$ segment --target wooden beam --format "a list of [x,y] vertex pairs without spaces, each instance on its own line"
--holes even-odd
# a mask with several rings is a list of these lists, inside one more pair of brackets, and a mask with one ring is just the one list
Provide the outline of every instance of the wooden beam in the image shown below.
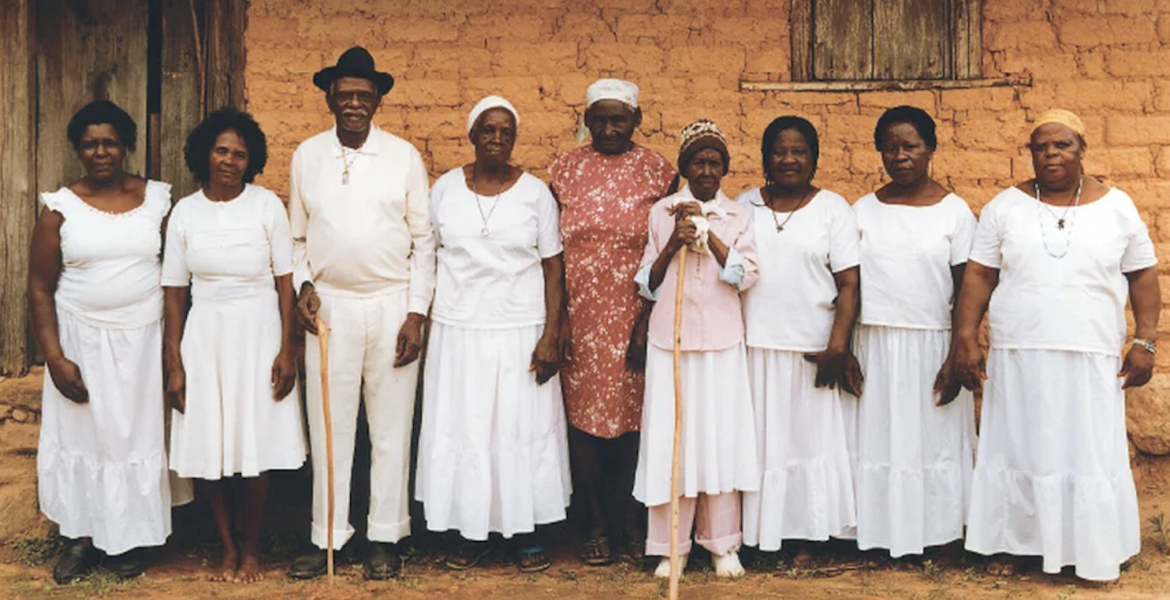
[[196,24],[197,14],[193,15],[190,0],[163,0],[161,4],[162,18],[161,64],[162,76],[161,89],[163,108],[161,115],[160,179],[172,184],[172,200],[177,200],[196,191],[199,184],[186,166],[183,150],[187,136],[203,118],[201,74],[197,49],[196,36],[202,34]]
[[740,91],[828,92],[906,91],[943,89],[941,90],[997,87],[1032,86],[1031,75],[1013,75],[1001,78],[962,80],[845,81],[783,82],[762,82],[740,81]]
[[227,106],[245,110],[244,72],[245,64],[244,34],[246,26],[246,2],[234,0],[206,0],[206,30],[204,51],[206,55],[206,92],[205,113]]
[[36,107],[34,27],[35,9],[34,0],[7,0],[0,3],[0,112],[3,116],[3,125],[0,129],[0,376],[19,376],[26,373],[30,361],[28,308],[26,292],[29,247],[36,214]]
[[954,52],[953,59],[955,64],[954,77],[961,79],[974,79],[982,77],[982,23],[981,4],[980,0],[954,0],[955,24]]
[[792,0],[790,13],[791,73],[791,80],[798,82],[813,81],[813,37],[814,33],[813,10],[813,0]]

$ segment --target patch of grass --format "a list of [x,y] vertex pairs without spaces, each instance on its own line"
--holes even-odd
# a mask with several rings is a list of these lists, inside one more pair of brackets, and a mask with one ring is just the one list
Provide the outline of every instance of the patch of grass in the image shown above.
[[962,577],[962,581],[966,583],[973,583],[978,584],[982,582],[984,577],[983,571],[975,567],[967,567],[964,571]]
[[418,547],[412,544],[408,544],[405,548],[401,555],[401,558],[404,563],[421,563],[424,561],[425,557]]
[[1154,542],[1158,549],[1164,554],[1170,554],[1170,523],[1167,523],[1164,513],[1160,513],[1149,518],[1149,522],[1153,531],[1153,536]]
[[1076,594],[1078,589],[1076,585],[1071,584],[1065,587],[1065,591],[1061,592],[1056,595],[1056,600],[1071,600]]
[[120,592],[138,587],[145,580],[145,576],[124,580],[120,579],[111,572],[99,568],[95,570],[84,580],[71,584],[68,588],[71,592],[76,590],[76,594],[71,593],[70,596],[104,597],[109,595],[113,592]]
[[803,579],[809,577],[813,574],[813,570],[797,567],[790,567],[785,572],[786,576],[791,579]]
[[922,574],[925,579],[933,583],[942,583],[946,577],[947,571],[945,566],[932,560],[928,559],[922,563]]
[[39,567],[52,561],[64,551],[65,541],[54,529],[42,538],[33,538],[16,542],[12,546],[16,553],[16,561],[28,567]]

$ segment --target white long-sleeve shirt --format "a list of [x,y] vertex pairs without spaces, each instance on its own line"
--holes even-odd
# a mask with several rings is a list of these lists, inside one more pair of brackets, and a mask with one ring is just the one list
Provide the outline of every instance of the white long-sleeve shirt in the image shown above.
[[361,149],[342,148],[334,128],[302,142],[293,155],[290,173],[290,222],[294,245],[294,282],[298,289],[308,280],[322,293],[354,297],[375,296],[409,289],[409,311],[426,315],[432,299],[435,282],[435,240],[432,227],[427,173],[418,150],[406,141],[373,125]]

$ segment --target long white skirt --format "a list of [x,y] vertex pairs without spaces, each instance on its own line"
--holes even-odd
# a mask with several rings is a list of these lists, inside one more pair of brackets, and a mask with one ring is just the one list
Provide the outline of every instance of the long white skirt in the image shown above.
[[973,396],[965,390],[949,405],[938,407],[933,389],[935,378],[949,351],[950,331],[861,325],[854,336],[854,350],[866,378],[864,390],[858,404],[858,448],[856,486],[858,512],[857,538],[860,549],[885,548],[895,557],[922,553],[925,547],[945,544],[962,538],[969,502],[976,441]]
[[427,527],[433,531],[457,530],[468,540],[486,540],[493,531],[506,537],[535,531],[535,526],[564,520],[571,492],[566,423],[559,376],[539,386],[529,368],[533,351],[544,327],[532,326],[501,329],[474,329],[436,323],[431,328],[424,375],[423,411],[415,497],[423,503]]
[[1116,356],[1063,351],[994,349],[989,353],[982,411],[981,431],[968,522],[966,549],[982,554],[1041,555],[1045,572],[1056,573],[1064,566],[1074,564],[1077,576],[1091,580],[1110,580],[1118,578],[1120,564],[1140,552],[1140,513],[1128,457],[1124,393],[1117,375],[1121,360]]
[[279,402],[273,398],[272,365],[281,347],[282,329],[275,289],[268,287],[242,297],[208,297],[196,294],[184,331],[181,353],[186,376],[186,413],[172,412],[170,467],[181,476],[212,480],[239,475],[251,478],[271,469],[298,469],[306,458],[306,446],[300,404],[295,390]]
[[[756,451],[755,429],[744,344],[739,344],[726,350],[683,352],[681,357],[683,402],[683,429],[680,474],[681,496],[696,497],[700,494],[717,494],[736,491],[759,490],[759,470]],[[642,418],[642,429],[633,496],[648,507],[671,502],[670,489],[675,410],[673,356],[671,351],[649,346],[646,365],[646,390]]]
[[65,356],[77,364],[89,393],[89,403],[79,405],[64,397],[54,386],[47,368],[45,372],[41,424],[37,462],[39,503],[44,514],[59,525],[61,534],[68,538],[92,537],[94,546],[113,556],[139,547],[163,545],[171,532],[171,496],[164,444],[162,367],[162,322],[129,329],[96,328],[68,312],[57,310],[59,338]]
[[744,543],[768,551],[780,550],[783,539],[825,540],[840,536],[855,524],[854,492],[847,448],[841,394],[837,389],[815,388],[816,365],[806,360],[803,353],[752,347],[747,352],[753,401],[756,418],[755,430],[763,476],[760,492],[744,494]]

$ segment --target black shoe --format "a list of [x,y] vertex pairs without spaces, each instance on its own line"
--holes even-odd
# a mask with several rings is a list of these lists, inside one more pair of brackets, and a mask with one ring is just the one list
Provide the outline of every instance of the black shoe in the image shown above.
[[324,575],[327,571],[327,552],[323,549],[315,549],[299,557],[293,562],[288,571],[288,576],[293,579],[305,580],[306,579],[313,579]]
[[401,569],[401,558],[398,544],[370,541],[365,566],[367,578],[375,581],[385,580],[397,577]]
[[140,549],[133,549],[122,554],[114,556],[108,556],[103,563],[103,567],[120,579],[130,579],[140,576],[145,570],[146,562],[144,558],[143,553]]
[[56,584],[66,585],[84,578],[93,570],[95,554],[91,546],[74,540],[70,540],[67,544],[63,553],[58,560],[53,570],[53,577]]

